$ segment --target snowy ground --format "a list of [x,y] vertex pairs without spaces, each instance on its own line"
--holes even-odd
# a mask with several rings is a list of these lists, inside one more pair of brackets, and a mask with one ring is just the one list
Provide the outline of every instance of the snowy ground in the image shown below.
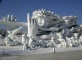
[[[39,54],[52,53],[54,50],[53,48],[42,48],[35,50],[21,50],[24,48],[21,46],[11,46],[13,47],[7,46],[0,46],[0,54],[3,54],[3,48],[4,50],[4,54],[13,55],[28,55]],[[56,52],[63,52],[77,50],[81,50],[81,47],[72,47],[68,48],[55,48],[55,53]]]
[[13,55],[25,55],[34,54],[38,54],[51,53],[52,52],[52,48],[42,48],[35,50],[21,50],[24,48],[21,46],[15,46],[11,47],[1,46],[0,49],[0,54],[3,54],[3,48],[4,50],[4,54]]
[[53,53],[42,54],[28,55],[20,55],[8,56],[10,55],[6,56],[7,55],[3,56],[5,55],[1,56],[0,55],[0,60],[82,60],[82,50],[76,50],[74,51],[63,52]]

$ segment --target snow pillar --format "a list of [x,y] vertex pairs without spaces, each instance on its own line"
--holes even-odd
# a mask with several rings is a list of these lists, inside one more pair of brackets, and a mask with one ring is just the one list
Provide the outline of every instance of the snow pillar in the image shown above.
[[27,20],[28,24],[27,22],[28,27],[27,31],[28,29],[28,35],[30,38],[31,34],[31,30],[30,21],[30,17],[28,12],[27,16]]

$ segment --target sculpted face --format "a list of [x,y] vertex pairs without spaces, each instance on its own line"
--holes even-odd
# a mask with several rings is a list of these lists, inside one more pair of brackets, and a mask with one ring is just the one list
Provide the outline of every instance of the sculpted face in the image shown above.
[[44,24],[44,19],[40,18],[38,18],[38,24],[39,26],[43,26]]

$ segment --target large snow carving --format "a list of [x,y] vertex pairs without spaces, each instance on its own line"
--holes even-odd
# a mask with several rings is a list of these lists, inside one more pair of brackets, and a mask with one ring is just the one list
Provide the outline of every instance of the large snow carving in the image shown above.
[[[38,29],[39,33],[38,32],[39,36],[40,37],[44,40],[47,39],[48,41],[51,36],[51,39],[49,43],[47,43],[52,45],[50,46],[54,45],[52,46],[59,47],[73,47],[75,44],[75,46],[79,46],[79,43],[78,44],[77,39],[79,41],[79,35],[81,40],[81,35],[80,37],[81,33],[78,32],[81,31],[81,27],[77,25],[79,24],[76,23],[77,17],[75,16],[60,16],[56,14],[52,13],[54,12],[47,11],[42,9],[43,10],[37,10],[33,12],[33,14],[32,19],[36,19],[38,26],[39,31]],[[53,38],[51,33],[55,34],[57,37],[53,36]],[[76,42],[75,40],[76,38]],[[53,39],[54,38],[56,39]]]
[[[24,27],[22,26],[26,26],[28,31],[26,31],[27,33],[22,33],[20,36],[22,41],[21,42],[23,46],[23,50],[30,48],[31,49],[35,48],[50,47],[65,47],[63,48],[68,47],[80,47],[78,46],[82,45],[82,25],[78,25],[77,22],[77,18],[78,20],[77,16],[61,16],[53,13],[53,12],[42,9],[41,10],[39,9],[40,10],[35,10],[32,15],[32,17],[29,16],[29,14],[27,14],[27,21],[26,23],[22,22],[16,22],[14,21],[13,23],[13,20],[17,20],[13,18],[13,16],[10,17],[8,14],[7,20],[9,21],[5,21],[6,19],[6,17],[0,21],[0,24],[8,24],[11,28],[12,24],[13,26],[12,28],[14,29],[10,31],[12,32],[10,33],[5,37],[7,38],[6,41],[6,45],[9,45],[7,44],[12,45],[10,44],[14,43],[14,36]],[[15,29],[13,28],[13,27],[17,27],[16,26],[16,25],[20,27]],[[7,32],[9,32],[8,30]],[[25,35],[27,34],[27,36]]]

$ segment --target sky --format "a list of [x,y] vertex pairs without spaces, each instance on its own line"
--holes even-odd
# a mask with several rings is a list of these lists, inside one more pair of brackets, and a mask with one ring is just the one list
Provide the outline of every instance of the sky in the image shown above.
[[41,8],[52,11],[53,12],[55,13],[53,14],[57,14],[61,16],[68,16],[73,15],[78,17],[77,23],[80,24],[82,24],[82,0],[0,0],[0,18],[4,17],[2,16],[7,16],[8,14],[13,15],[17,18],[17,21],[24,22],[28,21],[27,20],[27,13],[30,13],[30,17],[31,16],[33,11],[40,9],[43,9]]

